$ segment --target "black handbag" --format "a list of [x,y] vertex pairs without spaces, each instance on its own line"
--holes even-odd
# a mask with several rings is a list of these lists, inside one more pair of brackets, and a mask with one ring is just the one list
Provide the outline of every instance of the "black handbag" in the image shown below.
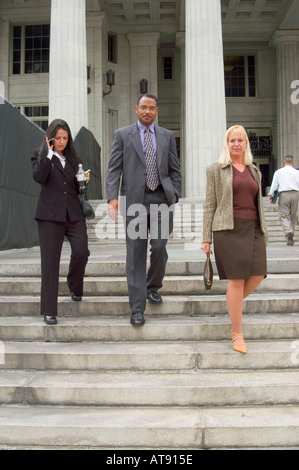
[[81,195],[79,196],[81,201],[82,210],[84,215],[87,220],[90,220],[95,218],[95,213],[92,207],[88,201],[87,196],[85,191],[85,197],[81,196]]
[[208,253],[204,267],[203,275],[204,279],[204,283],[205,287],[206,290],[210,290],[212,288],[213,280],[213,269],[210,257],[210,253]]
[[275,204],[277,200],[279,193],[278,195],[278,190],[276,190],[275,189],[274,194],[272,198],[272,204]]

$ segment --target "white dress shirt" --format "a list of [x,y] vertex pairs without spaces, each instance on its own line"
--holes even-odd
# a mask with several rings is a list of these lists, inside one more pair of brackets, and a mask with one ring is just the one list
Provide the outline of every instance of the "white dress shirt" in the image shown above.
[[275,172],[270,190],[269,195],[273,196],[275,191],[278,190],[278,192],[290,191],[294,190],[299,192],[299,171],[290,165],[287,165],[280,169]]
[[61,163],[64,169],[65,167],[66,161],[65,157],[61,157],[58,153],[50,149],[49,149],[47,157],[51,160],[53,156],[53,155],[57,156]]

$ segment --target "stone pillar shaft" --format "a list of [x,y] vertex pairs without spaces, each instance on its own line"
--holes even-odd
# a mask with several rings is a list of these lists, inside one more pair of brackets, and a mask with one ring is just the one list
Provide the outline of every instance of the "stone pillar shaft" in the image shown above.
[[299,166],[299,104],[292,102],[292,83],[299,79],[299,35],[298,31],[282,31],[276,31],[272,39],[272,45],[276,46],[277,60],[277,127],[278,149],[277,161],[278,166],[282,166],[284,157],[289,154],[294,155],[295,166]]
[[74,137],[78,132],[82,126],[88,127],[87,96],[87,73],[86,50],[86,11],[85,0],[52,0],[51,7],[51,32],[50,65],[49,106],[49,122],[56,118],[61,118],[67,121]]
[[185,64],[185,34],[181,32],[176,34],[176,45],[180,48],[181,58],[181,93],[180,97],[181,101],[180,118],[180,136],[181,156],[180,161],[182,176],[182,185],[181,196],[184,197],[185,195],[185,185],[186,165],[186,161],[185,154],[186,156],[185,145],[186,121],[185,123],[186,115],[185,103],[186,91]]
[[[157,96],[158,92],[157,56],[157,50],[160,33],[152,32],[148,33],[131,33],[127,35],[130,43],[131,53],[131,122],[137,121],[136,120],[135,106],[140,95],[140,85],[139,83],[141,79],[146,79],[148,82],[148,92],[156,96]],[[158,121],[156,118],[156,124]]]
[[185,189],[187,197],[205,197],[206,183],[206,166],[218,160],[221,150],[224,135],[226,128],[226,118],[222,35],[221,12],[220,0],[187,0],[186,5],[186,156],[186,176]]

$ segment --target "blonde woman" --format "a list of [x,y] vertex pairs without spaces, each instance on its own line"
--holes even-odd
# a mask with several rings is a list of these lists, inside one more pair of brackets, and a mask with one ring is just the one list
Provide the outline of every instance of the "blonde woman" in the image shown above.
[[244,128],[237,124],[226,131],[222,151],[219,161],[207,167],[207,185],[203,224],[203,242],[201,247],[205,254],[211,252],[211,243],[214,242],[214,250],[219,279],[228,279],[228,286],[226,296],[228,311],[232,325],[232,335],[233,349],[245,354],[247,350],[242,331],[242,320],[243,300],[257,288],[267,273],[266,258],[267,232],[263,208],[261,181],[261,173],[252,162],[253,161],[247,134]]

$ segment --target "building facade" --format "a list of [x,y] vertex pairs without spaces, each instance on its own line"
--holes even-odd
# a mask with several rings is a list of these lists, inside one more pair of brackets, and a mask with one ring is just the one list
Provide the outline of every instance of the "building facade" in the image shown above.
[[236,123],[242,124],[248,131],[256,163],[262,171],[265,187],[269,185],[274,170],[281,165],[285,154],[293,154],[299,168],[299,0],[27,0],[0,0],[0,88],[6,99],[44,129],[53,118],[60,117],[68,121],[75,136],[83,125],[92,132],[102,149],[102,169],[103,187],[114,129],[136,122],[134,107],[139,96],[146,91],[159,96],[159,124],[174,131],[183,175],[183,196],[190,198],[202,198],[205,194],[205,167],[218,159],[226,128]]

